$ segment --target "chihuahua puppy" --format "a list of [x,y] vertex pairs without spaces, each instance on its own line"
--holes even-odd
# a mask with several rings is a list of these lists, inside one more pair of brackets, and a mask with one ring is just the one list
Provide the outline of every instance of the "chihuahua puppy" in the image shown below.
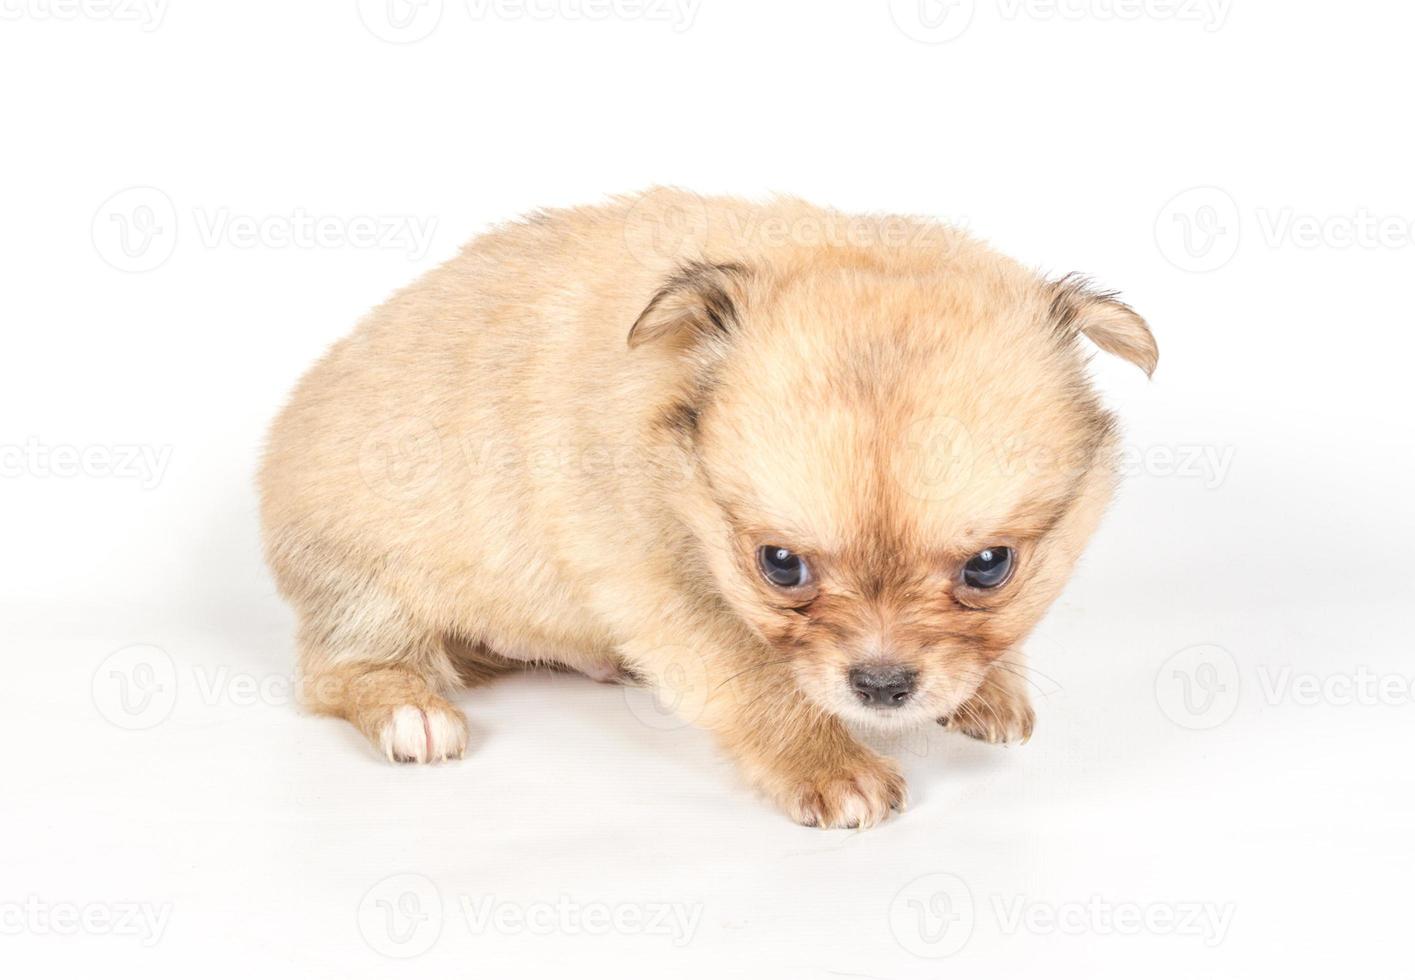
[[905,804],[905,784],[895,763],[860,743],[849,727],[939,723],[990,743],[1027,739],[1034,726],[1017,648],[1061,589],[1114,488],[1117,428],[1088,383],[1081,337],[1152,372],[1158,353],[1149,328],[1128,306],[1073,277],[1051,282],[950,227],[915,219],[847,216],[788,198],[760,204],[659,189],[598,207],[546,212],[485,235],[375,311],[306,375],[272,428],[260,478],[266,553],[280,590],[297,611],[301,692],[310,709],[349,720],[390,760],[428,763],[462,756],[469,729],[450,692],[520,666],[549,663],[603,680],[633,678],[652,686],[686,718],[710,730],[751,781],[802,825],[868,827]]

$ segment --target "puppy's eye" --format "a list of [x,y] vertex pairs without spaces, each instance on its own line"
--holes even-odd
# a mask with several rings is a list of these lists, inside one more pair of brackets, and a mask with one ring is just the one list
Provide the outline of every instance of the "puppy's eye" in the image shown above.
[[1006,582],[1010,576],[1014,565],[1014,550],[1007,547],[993,547],[980,552],[968,560],[963,569],[963,580],[967,586],[977,589],[994,589]]
[[765,578],[772,584],[779,588],[788,589],[800,588],[810,582],[810,570],[805,560],[788,549],[772,545],[760,547],[758,554],[759,564]]

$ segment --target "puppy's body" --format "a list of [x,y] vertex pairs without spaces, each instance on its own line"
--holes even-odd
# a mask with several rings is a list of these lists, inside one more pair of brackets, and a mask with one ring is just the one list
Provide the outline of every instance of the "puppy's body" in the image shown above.
[[[871,824],[904,800],[896,767],[854,741],[839,718],[898,723],[939,719],[993,741],[1027,735],[1032,720],[1010,654],[1059,590],[1111,491],[1111,426],[1086,385],[1076,333],[1151,368],[1154,345],[1141,321],[1120,304],[1067,283],[1051,284],[955,231],[925,222],[847,218],[790,199],[759,205],[664,191],[602,207],[545,214],[487,235],[381,307],[305,377],[273,429],[262,475],[263,519],[271,568],[300,617],[300,660],[310,706],[351,720],[391,757],[425,761],[461,755],[466,723],[444,694],[521,662],[554,662],[608,680],[627,668],[670,692],[688,718],[713,730],[754,781],[804,823]],[[1006,546],[1017,563],[1007,582],[983,594],[958,578],[970,555]],[[762,576],[762,553],[779,547],[801,557],[810,580],[782,589]],[[876,706],[878,677],[905,690],[897,705]]]

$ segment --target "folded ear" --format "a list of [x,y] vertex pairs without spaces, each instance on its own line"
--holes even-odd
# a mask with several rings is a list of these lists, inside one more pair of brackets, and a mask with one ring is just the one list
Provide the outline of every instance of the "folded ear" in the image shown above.
[[699,262],[687,264],[666,281],[637,319],[627,336],[630,349],[668,337],[679,343],[689,344],[708,336],[729,334],[736,326],[745,280],[749,277],[746,268],[736,264],[712,264]]
[[1085,278],[1073,273],[1049,285],[1053,292],[1050,314],[1058,334],[1068,341],[1078,333],[1084,334],[1101,349],[1133,363],[1150,375],[1155,371],[1158,359],[1157,344],[1146,322],[1130,307],[1116,298],[1117,293],[1096,291]]

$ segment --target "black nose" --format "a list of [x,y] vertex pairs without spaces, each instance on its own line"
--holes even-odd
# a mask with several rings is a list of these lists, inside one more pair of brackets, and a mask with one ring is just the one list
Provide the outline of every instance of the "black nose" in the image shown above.
[[871,706],[889,708],[899,707],[906,702],[915,689],[917,671],[897,666],[854,667],[849,672],[849,680],[851,687],[863,703]]

